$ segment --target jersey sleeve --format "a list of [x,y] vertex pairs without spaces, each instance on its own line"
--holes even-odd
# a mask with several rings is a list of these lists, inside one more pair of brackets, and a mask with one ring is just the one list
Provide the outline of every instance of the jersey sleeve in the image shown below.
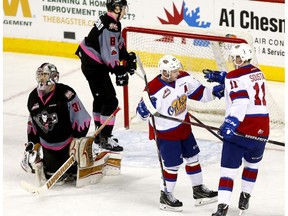
[[199,81],[194,78],[190,76],[188,78],[189,82],[188,87],[188,98],[192,100],[200,101],[205,103],[210,101],[214,100],[214,98],[212,94],[212,89],[208,87],[206,87],[199,82]]
[[231,101],[230,115],[235,117],[241,122],[242,122],[246,114],[247,107],[249,103],[249,95],[247,91],[247,87],[245,85],[241,80],[236,78],[237,79],[230,79],[229,81],[229,85],[228,83],[225,85],[228,90],[229,98]]
[[39,136],[37,132],[37,130],[32,120],[31,116],[30,114],[27,122],[27,134],[28,142],[39,143],[40,141]]
[[88,132],[90,125],[91,117],[80,100],[76,94],[75,93],[75,97],[72,100],[68,101],[68,106],[70,117],[70,119],[73,131],[73,136],[77,138],[84,137]]

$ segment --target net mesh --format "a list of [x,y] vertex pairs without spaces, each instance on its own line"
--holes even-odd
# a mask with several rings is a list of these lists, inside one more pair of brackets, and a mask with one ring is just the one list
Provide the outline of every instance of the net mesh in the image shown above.
[[[216,85],[216,83],[208,83],[204,78],[202,71],[204,69],[208,69],[222,71],[229,71],[234,69],[231,61],[228,57],[228,52],[232,45],[238,43],[245,42],[249,44],[253,47],[253,39],[250,34],[238,32],[229,33],[221,31],[210,31],[201,29],[187,28],[172,26],[162,27],[160,28],[129,28],[125,34],[127,49],[136,53],[140,58],[147,73],[148,81],[155,77],[159,72],[157,66],[160,58],[167,54],[177,57],[183,65],[185,71],[189,72],[194,78],[200,81],[203,85],[210,86]],[[225,105],[224,100],[217,99],[211,102],[205,103],[189,100],[189,108],[199,119],[219,122],[223,122],[225,111]],[[284,112],[277,104],[269,91],[266,94],[266,99],[268,102],[268,108],[270,113],[271,127],[284,127]],[[139,89],[139,86],[130,87],[129,94],[129,102],[140,99],[144,86]],[[130,117],[135,116],[136,103],[131,109]],[[258,66],[258,61],[254,52],[253,64]]]

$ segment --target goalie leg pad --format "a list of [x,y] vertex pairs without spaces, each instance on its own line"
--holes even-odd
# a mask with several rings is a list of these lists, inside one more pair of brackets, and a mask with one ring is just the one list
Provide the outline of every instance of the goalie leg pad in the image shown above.
[[33,164],[33,167],[35,171],[36,180],[38,184],[38,186],[41,186],[45,184],[47,180],[45,176],[43,165],[43,162],[41,161],[38,162]]
[[103,170],[103,175],[106,176],[114,176],[119,175],[121,171],[121,167],[122,153],[109,153],[109,158],[106,163]]
[[100,152],[94,162],[92,166],[88,167],[79,167],[78,166],[76,187],[81,187],[93,184],[100,182],[103,176],[115,176],[120,174],[121,167],[122,153]]
[[88,167],[93,165],[93,161],[92,146],[94,139],[94,137],[84,137],[80,138],[74,138],[70,144],[70,155],[73,154],[75,154],[74,155],[79,167],[83,168],[84,167]]

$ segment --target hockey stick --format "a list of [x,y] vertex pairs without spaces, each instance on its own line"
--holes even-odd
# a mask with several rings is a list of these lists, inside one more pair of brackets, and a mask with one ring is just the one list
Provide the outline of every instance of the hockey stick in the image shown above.
[[[212,130],[220,131],[219,130],[219,128],[207,125],[202,122],[197,118],[190,113],[189,112],[189,116],[193,118],[197,123],[184,121],[179,119],[168,116],[163,115],[157,112],[157,111],[152,104],[150,100],[150,97],[144,91],[142,97],[147,108],[151,114],[157,117],[179,122],[181,123],[193,125],[199,127],[205,128],[215,136],[221,140],[223,140],[224,139]],[[243,133],[236,132],[235,135],[251,139],[265,142],[281,146],[285,146],[285,143],[279,142],[280,141],[269,140],[265,138],[261,137],[254,136],[246,134],[241,134]]]
[[[20,186],[22,188],[28,192],[33,194],[40,195],[44,194],[47,190],[51,189],[55,184],[63,175],[74,163],[76,160],[75,161],[75,157],[72,153],[70,156],[64,164],[47,180],[45,184],[39,187],[33,185],[27,182],[23,181],[21,181]],[[94,133],[93,136],[96,137],[107,124],[116,114],[120,109],[120,107],[117,107],[116,109]]]
[[[277,141],[271,140],[266,139],[266,138],[254,136],[246,134],[245,134],[238,132],[233,133],[237,136],[244,137],[250,139],[256,140],[269,143],[281,146],[285,146],[285,143]],[[206,125],[197,118],[190,113],[189,112],[190,117],[192,117],[195,121],[204,126],[207,130],[210,129],[209,132],[212,128],[212,130],[219,130],[219,128],[217,128]]]
[[[153,115],[151,116],[152,122],[152,123],[155,139],[156,144],[157,148],[157,152],[158,158],[160,165],[161,172],[165,193],[167,193],[167,188],[166,181],[164,177],[164,169],[161,155],[160,154],[160,147],[158,141],[157,132],[156,128],[155,119]],[[148,84],[147,76],[142,64],[141,60],[139,56],[139,55],[136,56],[137,60],[137,63],[139,67],[141,72],[142,72],[145,83],[145,89],[147,90],[143,92],[147,92],[147,95],[150,99],[150,94]]]

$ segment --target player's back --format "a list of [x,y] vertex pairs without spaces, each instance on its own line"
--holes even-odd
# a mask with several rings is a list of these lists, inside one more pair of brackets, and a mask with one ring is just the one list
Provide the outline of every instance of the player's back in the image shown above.
[[[229,94],[229,98],[225,100],[229,100],[233,101],[234,105],[234,113],[236,108],[237,112],[245,112],[243,122],[242,119],[238,119],[242,121],[239,126],[238,130],[246,134],[257,136],[269,136],[269,115],[267,107],[267,102],[265,97],[266,87],[267,87],[266,80],[264,75],[260,69],[250,64],[230,72],[227,75],[226,88],[228,88]],[[231,114],[232,107],[231,109],[232,104],[230,102],[231,106],[226,107]]]

